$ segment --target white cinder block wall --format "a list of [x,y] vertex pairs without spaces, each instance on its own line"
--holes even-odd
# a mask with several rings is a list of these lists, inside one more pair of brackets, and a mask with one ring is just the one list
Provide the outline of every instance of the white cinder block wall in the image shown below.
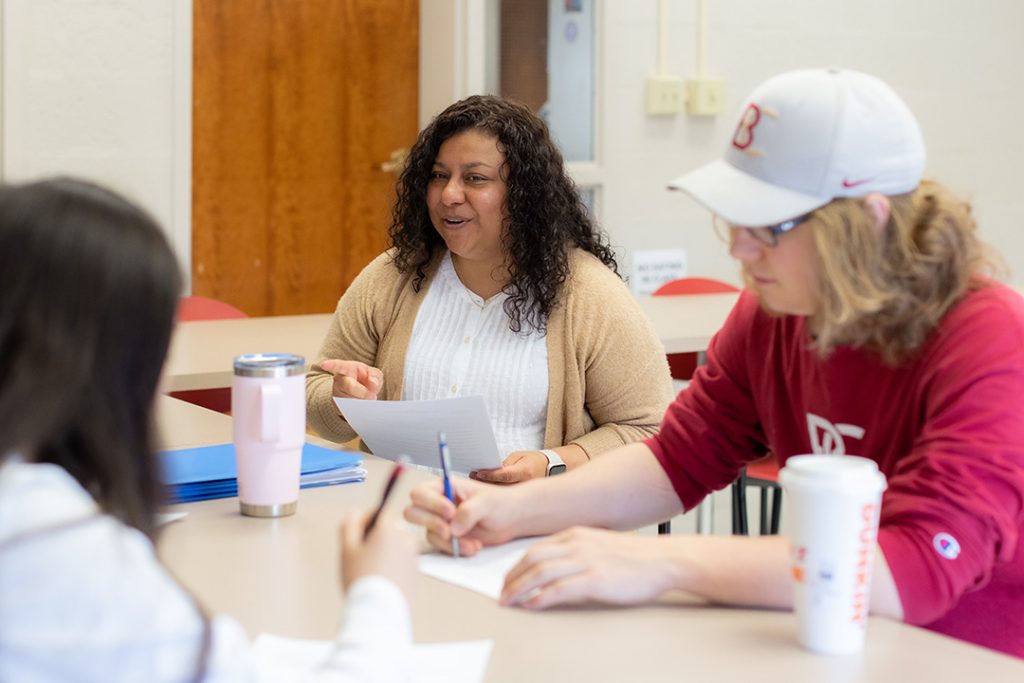
[[191,2],[184,0],[2,0],[2,155],[0,159],[3,181],[16,182],[56,174],[72,174],[104,183],[142,203],[168,231],[182,264],[189,265],[190,238]]
[[[773,73],[802,66],[840,64],[875,73],[895,85],[921,119],[929,149],[929,172],[974,199],[984,236],[1004,253],[1017,283],[1024,282],[1024,237],[1021,233],[1020,164],[1024,156],[1024,137],[1017,130],[1024,105],[1024,43],[1017,35],[1024,24],[1024,3],[1008,0],[862,0],[709,0],[708,74],[725,79],[728,114],[716,118],[648,117],[643,110],[645,78],[656,70],[656,0],[598,0],[603,30],[599,40],[601,188],[601,218],[627,263],[632,249],[686,248],[692,273],[739,281],[735,269],[711,233],[707,215],[685,198],[662,189],[667,178],[715,157],[731,133],[733,114],[749,90]],[[140,2],[133,0],[2,0],[3,118],[2,171],[8,181],[55,173],[77,173],[109,183],[141,200],[167,226],[185,263],[189,263],[189,175],[190,1]],[[696,73],[696,0],[668,0],[669,71],[686,78]],[[448,13],[460,0],[420,0]]]
[[[928,147],[928,173],[973,200],[984,238],[996,245],[1010,265],[1014,282],[1024,285],[1024,194],[1021,190],[1024,137],[1016,131],[1024,105],[1024,43],[1019,36],[1024,23],[1024,4],[1010,0],[981,0],[969,4],[952,0],[708,0],[710,30],[707,55],[707,74],[725,79],[728,114],[711,119],[682,116],[663,118],[644,115],[644,79],[656,71],[656,0],[631,2],[604,1],[601,100],[603,111],[603,222],[624,256],[635,249],[686,248],[690,274],[739,281],[736,269],[711,230],[708,214],[686,197],[663,190],[665,180],[718,156],[733,131],[734,118],[743,99],[758,83],[779,72],[809,66],[841,65],[875,74],[893,85],[919,117]],[[670,28],[669,71],[687,78],[696,73],[696,0],[669,0],[667,9]]]

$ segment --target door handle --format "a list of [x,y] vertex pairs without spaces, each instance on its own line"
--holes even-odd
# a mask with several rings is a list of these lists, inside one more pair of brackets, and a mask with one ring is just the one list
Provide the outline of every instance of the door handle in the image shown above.
[[392,151],[389,160],[379,164],[377,169],[383,172],[398,174],[402,171],[409,153],[409,148],[399,148]]

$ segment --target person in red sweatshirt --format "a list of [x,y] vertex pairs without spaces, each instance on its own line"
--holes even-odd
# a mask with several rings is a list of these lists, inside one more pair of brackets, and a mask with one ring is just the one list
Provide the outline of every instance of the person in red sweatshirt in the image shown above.
[[520,536],[555,533],[535,546],[507,576],[502,601],[537,609],[568,602],[636,603],[678,588],[727,604],[791,608],[793,600],[787,542],[781,537],[693,536],[648,537],[613,532],[666,519],[732,482],[745,464],[771,450],[781,463],[802,453],[856,454],[874,460],[889,481],[883,500],[870,603],[872,611],[1024,658],[1024,328],[1024,298],[993,279],[1000,262],[978,238],[969,205],[924,175],[925,149],[918,123],[903,101],[882,80],[846,69],[792,71],[770,79],[751,93],[723,158],[671,182],[710,210],[732,256],[740,262],[747,287],[708,350],[706,363],[668,409],[658,434],[566,475],[507,489],[457,480],[457,507],[433,483],[415,489],[405,517],[426,527],[429,541],[446,550],[458,535],[463,555]]

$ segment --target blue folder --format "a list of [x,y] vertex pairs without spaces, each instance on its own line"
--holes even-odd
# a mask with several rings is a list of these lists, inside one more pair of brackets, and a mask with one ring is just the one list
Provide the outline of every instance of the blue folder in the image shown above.
[[[237,473],[233,443],[218,445],[168,451],[158,453],[163,482],[167,485],[170,502],[184,502],[237,496]],[[365,471],[361,469],[362,457],[357,453],[330,449],[307,443],[303,447],[301,471],[304,479],[313,479],[300,484],[304,488],[365,480]]]

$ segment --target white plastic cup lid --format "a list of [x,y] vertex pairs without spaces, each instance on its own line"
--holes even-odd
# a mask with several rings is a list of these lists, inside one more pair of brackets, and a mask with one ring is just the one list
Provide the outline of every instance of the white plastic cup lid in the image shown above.
[[796,489],[807,488],[815,490],[830,490],[838,492],[884,491],[886,487],[886,480],[874,461],[863,457],[850,455],[826,455],[814,454],[793,456],[787,459],[779,474],[779,480],[785,489]]

